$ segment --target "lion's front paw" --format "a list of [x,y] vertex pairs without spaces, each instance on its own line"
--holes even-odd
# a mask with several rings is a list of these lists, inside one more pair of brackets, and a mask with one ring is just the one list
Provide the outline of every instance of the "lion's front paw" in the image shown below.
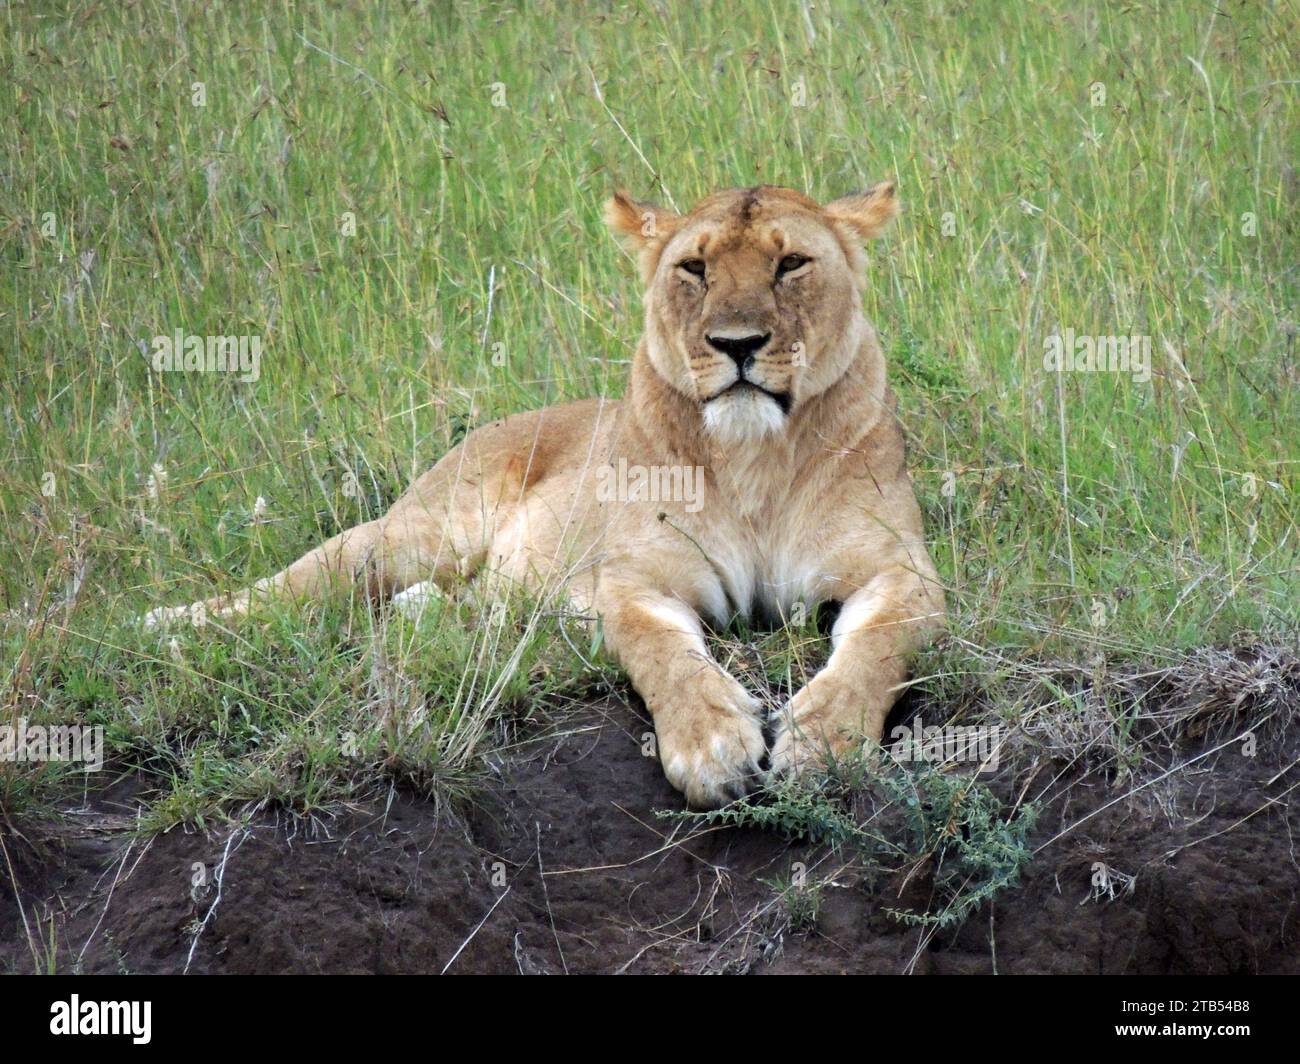
[[880,728],[877,719],[883,722],[883,713],[872,713],[868,698],[828,676],[817,677],[793,696],[777,714],[769,770],[770,776],[797,775],[818,764],[824,764],[860,748],[865,738],[878,739]]
[[756,701],[730,677],[711,676],[708,681],[674,697],[672,704],[656,707],[655,716],[659,756],[669,782],[685,795],[691,807],[715,808],[740,798],[755,788],[761,780],[760,760],[766,749]]

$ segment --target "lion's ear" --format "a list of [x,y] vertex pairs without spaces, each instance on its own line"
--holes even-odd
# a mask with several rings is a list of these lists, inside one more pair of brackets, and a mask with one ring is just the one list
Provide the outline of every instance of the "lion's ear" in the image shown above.
[[681,218],[675,213],[655,205],[634,200],[626,192],[619,190],[606,202],[604,215],[607,226],[633,250],[641,250],[656,242],[667,238],[678,226]]
[[880,234],[901,211],[893,180],[878,183],[865,192],[844,197],[831,202],[825,209],[828,216],[842,223],[864,240],[873,238]]

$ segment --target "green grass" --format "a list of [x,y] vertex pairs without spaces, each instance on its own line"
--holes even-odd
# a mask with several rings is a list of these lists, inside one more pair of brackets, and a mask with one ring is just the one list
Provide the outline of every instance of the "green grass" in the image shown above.
[[[1,717],[104,723],[117,764],[156,774],[158,823],[203,819],[232,801],[269,799],[307,810],[397,777],[445,794],[473,776],[474,755],[504,716],[528,714],[604,682],[559,635],[545,604],[522,604],[494,627],[465,616],[413,632],[350,600],[307,611],[274,610],[238,630],[141,635],[133,617],[268,575],[329,534],[378,513],[471,427],[500,413],[598,393],[617,395],[641,324],[634,269],[599,224],[601,201],[617,185],[682,206],[719,187],[770,181],[829,199],[885,176],[897,178],[906,214],[873,251],[868,306],[891,359],[937,563],[951,590],[956,640],[924,663],[935,685],[1042,657],[1162,660],[1245,633],[1294,639],[1297,621],[1297,246],[1295,3],[849,3],[605,4],[579,14],[566,4],[163,4],[7,6],[0,36],[0,535],[9,557],[0,574]],[[261,336],[261,378],[151,373],[140,345],[175,332]],[[1152,379],[1044,371],[1044,339],[1055,330],[1152,337]],[[0,768],[0,806],[39,805],[78,783],[75,772]]]

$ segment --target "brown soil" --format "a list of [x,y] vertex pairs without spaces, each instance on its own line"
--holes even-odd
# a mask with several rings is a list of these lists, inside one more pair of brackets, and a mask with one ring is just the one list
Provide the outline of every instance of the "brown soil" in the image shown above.
[[[838,862],[826,850],[753,830],[688,828],[655,815],[681,806],[653,761],[640,755],[645,721],[625,705],[610,703],[581,710],[561,734],[533,740],[501,761],[497,775],[465,819],[402,792],[328,821],[262,814],[243,827],[135,838],[129,831],[142,781],[123,779],[53,826],[5,836],[18,890],[0,863],[0,970],[33,970],[23,913],[35,938],[55,939],[59,971],[172,973],[191,972],[558,972],[1300,973],[1300,815],[1293,795],[1300,730],[1289,724],[1249,758],[1230,747],[1125,798],[1135,785],[1056,765],[1006,767],[994,786],[998,794],[1047,791],[1032,843],[1036,848],[1092,813],[1035,856],[1020,880],[955,928],[931,935],[886,913],[887,908],[925,909],[931,887],[923,861],[874,877]],[[839,870],[822,892],[814,927],[797,931],[770,881],[787,878],[797,860],[815,877]],[[1097,900],[1091,885],[1096,861],[1137,878],[1131,892]],[[225,857],[218,903],[216,887],[191,889],[196,864],[213,873]],[[1204,736],[1170,752],[1183,761],[1215,744]]]

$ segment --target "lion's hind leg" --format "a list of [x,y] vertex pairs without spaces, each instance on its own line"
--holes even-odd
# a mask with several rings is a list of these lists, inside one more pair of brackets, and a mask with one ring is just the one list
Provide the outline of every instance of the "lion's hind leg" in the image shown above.
[[424,560],[424,537],[407,522],[391,522],[391,515],[347,529],[313,549],[280,572],[256,582],[253,586],[233,594],[215,596],[187,606],[157,608],[144,617],[147,627],[184,619],[198,625],[209,619],[244,616],[258,601],[286,598],[296,599],[319,598],[330,588],[362,585],[369,596],[384,597],[418,579],[419,573],[433,567],[437,556]]
[[[286,568],[237,593],[217,596],[186,606],[157,608],[143,618],[147,627],[188,620],[199,625],[208,619],[240,617],[260,601],[288,598],[298,600],[321,597],[328,589],[360,586],[370,599],[384,600],[426,582],[442,589],[469,578],[483,562],[497,523],[513,511],[513,501],[496,491],[485,497],[481,478],[464,477],[454,451],[424,476],[382,517],[345,530],[302,556]],[[404,605],[413,606],[419,597],[414,591]]]

